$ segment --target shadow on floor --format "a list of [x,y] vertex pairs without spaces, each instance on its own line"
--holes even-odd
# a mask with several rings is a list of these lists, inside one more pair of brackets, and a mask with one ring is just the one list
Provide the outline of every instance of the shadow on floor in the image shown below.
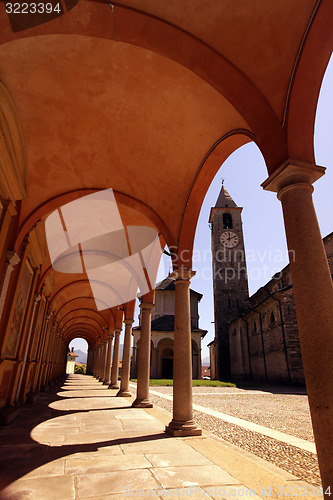
[[[152,433],[143,429],[139,436],[123,437],[116,438],[88,443],[49,445],[38,442],[31,437],[32,431],[40,424],[53,420],[54,418],[74,414],[90,413],[101,410],[101,408],[59,410],[49,406],[59,401],[76,401],[80,396],[64,398],[67,390],[69,394],[71,390],[76,392],[85,391],[94,391],[104,388],[92,377],[86,376],[91,382],[78,387],[84,380],[82,375],[78,384],[71,383],[71,378],[65,377],[59,382],[50,388],[49,392],[41,394],[39,399],[34,403],[28,403],[22,407],[21,415],[10,426],[0,426],[0,490],[21,477],[47,463],[76,453],[97,452],[100,448],[123,444],[164,439],[168,437],[164,432]],[[131,405],[112,406],[112,399],[119,401],[114,394],[108,394],[104,389],[104,397],[110,398],[111,402],[105,410],[131,410]],[[87,398],[96,396],[81,396]],[[0,493],[0,500],[3,498]],[[107,429],[103,435],[108,432]]]

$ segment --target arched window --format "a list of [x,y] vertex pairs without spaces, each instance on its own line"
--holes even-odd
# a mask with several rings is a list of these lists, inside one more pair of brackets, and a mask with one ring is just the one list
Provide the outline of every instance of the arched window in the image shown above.
[[257,331],[257,325],[255,320],[254,322],[254,326],[253,326],[255,334]]
[[231,229],[233,228],[232,221],[232,217],[229,213],[225,213],[224,215],[223,213],[223,228],[226,229]]
[[270,317],[270,322],[271,324],[275,323],[275,318],[274,313],[272,310]]

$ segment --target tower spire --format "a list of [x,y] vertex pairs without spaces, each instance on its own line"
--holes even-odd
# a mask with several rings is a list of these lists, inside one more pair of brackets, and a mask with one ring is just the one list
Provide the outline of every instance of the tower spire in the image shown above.
[[224,178],[222,181],[222,186],[217,200],[214,208],[237,207],[237,205],[228,192],[224,186]]

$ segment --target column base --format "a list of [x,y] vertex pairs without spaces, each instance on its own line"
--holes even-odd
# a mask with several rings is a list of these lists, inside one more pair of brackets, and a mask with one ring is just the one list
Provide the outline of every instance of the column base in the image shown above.
[[138,398],[132,403],[132,407],[139,408],[152,408],[153,406],[153,404],[149,401],[150,400],[145,398],[143,399],[138,399]]
[[110,384],[108,388],[111,389],[119,389],[119,385],[117,384]]
[[110,380],[109,381],[105,381],[104,380],[103,385],[110,385]]
[[40,395],[40,393],[38,392],[31,392],[27,394],[26,399],[27,402],[32,403],[36,402]]
[[14,406],[14,407],[9,406],[5,406],[1,408],[0,413],[0,425],[6,426],[10,424],[20,416],[21,410],[19,407]]
[[119,392],[115,395],[118,397],[128,397],[132,396],[132,393],[130,391],[124,390],[119,390]]
[[166,426],[165,431],[168,434],[174,437],[199,436],[203,435],[202,434],[202,429],[198,427],[194,420],[182,421],[178,421],[172,420],[168,426]]

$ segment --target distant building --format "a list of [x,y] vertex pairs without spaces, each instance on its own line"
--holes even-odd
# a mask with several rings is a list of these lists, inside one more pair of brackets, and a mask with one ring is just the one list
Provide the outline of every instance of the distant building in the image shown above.
[[[151,359],[150,378],[164,378],[168,379],[173,378],[173,355],[175,300],[175,285],[172,278],[168,277],[156,285],[155,293],[155,305],[152,311],[151,332]],[[201,339],[206,335],[207,331],[199,328],[199,322],[198,305],[203,295],[191,289],[190,294],[191,324],[192,348],[192,375],[194,379],[201,378],[202,365],[201,362]],[[132,378],[136,378],[136,364],[140,339],[140,335],[141,325],[133,328],[134,341],[133,345],[132,372],[131,374]]]
[[[246,264],[241,217],[241,210],[223,187],[215,207],[211,211],[210,219],[212,232],[213,276],[214,284],[215,340],[209,344],[210,352],[212,378],[254,379],[259,381],[282,382],[297,384],[305,383],[290,269],[289,264],[280,272],[275,274],[269,282],[249,298],[248,294],[246,272]],[[332,275],[333,261],[333,238],[331,233],[323,239]]]
[[67,355],[66,374],[70,374],[74,373],[75,365],[75,361],[78,356],[78,355],[74,353],[74,347],[72,347],[71,351],[69,351]]

